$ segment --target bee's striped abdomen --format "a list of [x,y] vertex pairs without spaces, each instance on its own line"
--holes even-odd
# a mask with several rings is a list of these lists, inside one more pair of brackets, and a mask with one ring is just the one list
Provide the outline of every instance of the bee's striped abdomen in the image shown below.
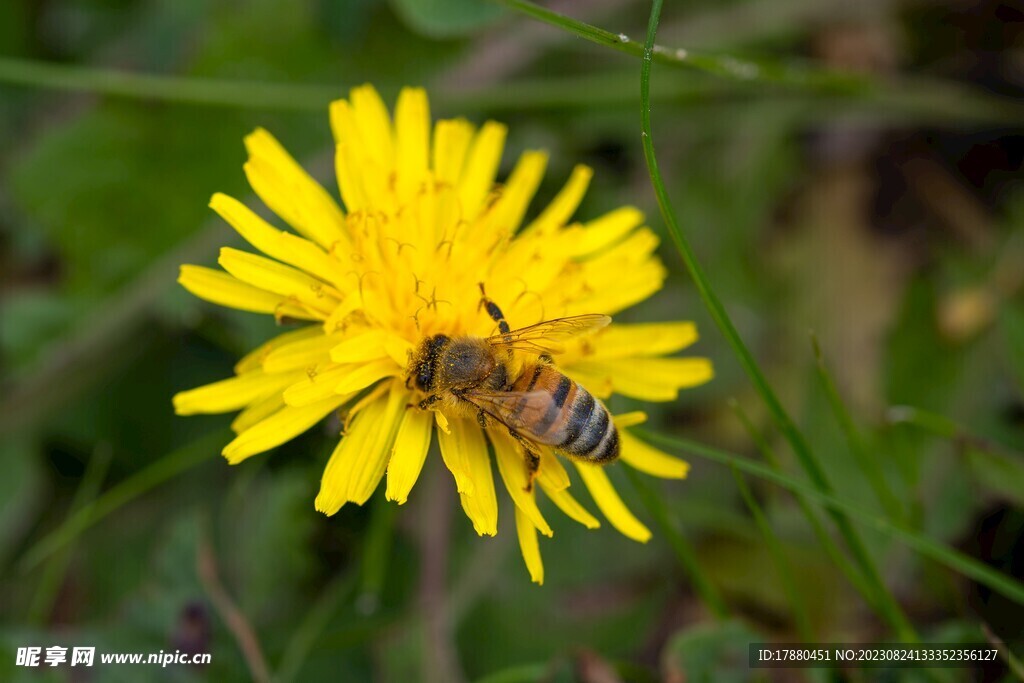
[[576,383],[575,399],[569,409],[565,438],[561,443],[553,444],[560,450],[580,458],[597,462],[605,462],[615,459],[619,453],[618,437],[616,429],[605,406],[584,388]]
[[543,392],[549,396],[545,408],[529,426],[532,438],[541,443],[545,443],[570,456],[594,462],[609,462],[619,455],[618,434],[605,406],[584,388],[550,366],[540,365],[523,373],[515,388],[520,391]]

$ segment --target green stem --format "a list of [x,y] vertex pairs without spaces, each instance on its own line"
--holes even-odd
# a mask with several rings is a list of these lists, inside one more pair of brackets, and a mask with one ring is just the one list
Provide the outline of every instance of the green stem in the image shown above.
[[777,568],[780,579],[792,605],[796,626],[804,642],[813,642],[814,635],[806,605],[781,542],[775,533],[763,510],[748,486],[743,476],[735,466],[729,467],[742,497],[764,539],[773,561]]
[[156,461],[151,465],[124,480],[68,517],[61,526],[48,534],[26,551],[20,564],[22,571],[30,571],[45,559],[74,540],[83,532],[144,493],[201,463],[210,460],[230,438],[224,431],[219,430],[202,437]]
[[729,615],[729,609],[724,599],[700,567],[695,551],[674,523],[661,497],[654,494],[646,483],[631,468],[623,468],[635,489],[638,491],[645,506],[652,515],[668,542],[677,560],[691,581],[697,593],[717,619],[726,619]]
[[898,500],[886,482],[884,475],[876,459],[869,454],[849,412],[846,407],[828,370],[817,337],[812,334],[811,339],[816,361],[817,371],[831,408],[843,431],[851,453],[866,477],[881,505],[891,519],[901,522],[906,522],[902,508]]
[[[832,490],[823,470],[803,437],[775,395],[750,352],[744,343],[702,270],[691,247],[680,229],[657,164],[652,140],[650,96],[650,76],[653,57],[653,46],[662,4],[661,0],[654,0],[647,33],[641,72],[641,100],[642,142],[646,160],[660,209],[671,236],[710,314],[726,338],[757,391],[766,404],[781,432],[790,443],[802,466],[814,484],[822,493],[831,494]],[[883,582],[866,548],[849,521],[840,511],[830,508],[829,513],[863,574],[885,618],[903,639],[916,642],[917,635],[898,604]]]
[[885,518],[862,509],[832,494],[821,491],[813,484],[791,478],[766,466],[725,451],[719,450],[689,440],[648,432],[638,429],[631,429],[633,433],[667,449],[673,449],[728,466],[734,466],[739,470],[776,484],[788,490],[799,494],[829,510],[846,513],[855,518],[871,529],[901,541],[921,554],[958,573],[990,588],[1020,605],[1024,605],[1024,584],[995,570],[976,559],[909,529],[898,526]]

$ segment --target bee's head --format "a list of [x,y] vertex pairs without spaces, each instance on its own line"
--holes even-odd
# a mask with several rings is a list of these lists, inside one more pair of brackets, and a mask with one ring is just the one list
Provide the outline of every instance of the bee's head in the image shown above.
[[416,353],[413,361],[410,366],[410,370],[407,385],[411,383],[418,390],[428,392],[433,390],[438,360],[444,347],[449,341],[449,336],[438,334],[424,339]]

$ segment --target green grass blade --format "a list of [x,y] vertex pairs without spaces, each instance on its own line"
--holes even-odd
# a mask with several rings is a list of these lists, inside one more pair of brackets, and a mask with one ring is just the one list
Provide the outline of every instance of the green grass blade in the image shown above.
[[283,83],[262,83],[138,73],[120,70],[50,63],[2,56],[0,60],[0,81],[8,84],[73,91],[96,92],[111,96],[146,99],[184,104],[292,110],[313,110],[322,112],[329,102],[343,94],[340,86],[306,85]]
[[[825,528],[816,512],[810,505],[806,498],[798,494],[794,494],[794,498],[811,527],[820,544],[828,556],[864,598],[874,607],[872,594],[858,571],[852,564]],[[733,399],[730,404],[765,460],[775,472],[784,473],[781,463],[774,450],[735,400]]]
[[[654,0],[645,45],[641,73],[641,99],[642,143],[651,179],[660,209],[671,236],[711,316],[721,330],[785,438],[789,441],[799,461],[813,483],[821,492],[830,494],[832,490],[823,469],[794,423],[771,388],[711,286],[679,226],[658,167],[653,146],[650,98],[650,76],[653,57],[653,46],[662,4],[661,0]],[[830,508],[829,513],[858,565],[883,615],[900,636],[908,641],[917,641],[917,635],[897,602],[885,585],[860,537],[841,511]]]
[[[804,65],[784,64],[767,60],[751,61],[682,49],[674,49],[651,43],[649,48],[652,60],[671,65],[688,67],[720,77],[752,82],[767,82],[837,92],[867,91],[872,85],[870,80],[861,75],[841,72]],[[643,43],[569,17],[526,0],[496,0],[501,4],[543,22],[557,27],[591,42],[638,57],[644,57],[646,48]]]
[[817,372],[831,408],[844,433],[851,454],[864,474],[887,515],[892,519],[901,522],[906,521],[901,504],[889,486],[877,461],[867,450],[853,420],[842,399],[826,365],[820,345],[816,337],[812,334],[811,339],[816,361]]
[[678,562],[691,581],[698,595],[716,618],[723,619],[729,617],[729,610],[727,604],[717,589],[702,570],[692,547],[675,525],[661,497],[654,493],[642,478],[629,468],[624,468],[628,477],[640,496],[645,506],[654,518],[664,536],[667,540]]
[[788,490],[799,494],[827,509],[843,512],[858,520],[867,527],[905,543],[908,547],[946,567],[988,587],[1020,605],[1024,605],[1024,583],[995,570],[976,559],[912,530],[898,526],[885,518],[862,509],[830,493],[823,492],[811,483],[794,479],[761,464],[734,454],[691,441],[636,429],[634,433],[664,448],[682,452],[727,466],[734,466],[741,471],[774,483]]
[[22,571],[30,571],[45,559],[74,540],[83,532],[136,498],[191,468],[218,456],[222,446],[230,440],[230,434],[223,430],[218,430],[200,438],[156,461],[151,465],[122,481],[70,516],[56,529],[45,536],[26,551],[20,563]]
[[908,424],[945,439],[958,439],[963,435],[962,428],[950,418],[914,407],[913,406],[890,406],[886,416],[887,421],[891,424]]
[[798,632],[803,640],[808,643],[814,641],[814,635],[806,605],[781,542],[775,533],[766,515],[747,484],[742,474],[734,465],[730,468],[742,497],[764,539],[790,602]]
[[[71,558],[71,548],[66,548],[64,552],[53,558],[46,568],[29,609],[27,622],[38,626],[45,624],[51,613]],[[69,511],[72,515],[94,500],[106,477],[112,458],[112,451],[109,445],[102,445],[96,449],[88,464],[79,486],[72,501]]]
[[[88,93],[131,100],[156,101],[174,105],[275,110],[322,115],[331,101],[343,96],[347,87],[341,84],[296,84],[178,76],[5,57],[0,57],[0,84],[37,89]],[[870,95],[863,93],[855,97],[839,93],[793,90],[781,91],[766,84],[712,78],[664,84],[653,96],[660,102],[706,106],[710,103],[740,109],[749,98],[773,98],[781,102],[796,102],[798,97],[811,98],[803,109],[799,122],[812,122],[849,112],[891,120],[940,121],[1017,122],[1024,116],[1024,106],[1000,103],[998,107],[987,104],[984,96],[967,96],[945,84],[931,84],[908,90],[878,89]],[[613,107],[632,107],[635,99],[635,75],[626,72],[605,72],[525,79],[470,91],[440,85],[432,90],[432,99],[447,110],[458,111],[467,108],[495,111],[508,110]],[[398,86],[378,83],[383,92],[397,91]]]
[[[923,112],[953,108],[967,118],[1012,121],[1020,121],[1022,106],[1008,99],[997,97],[978,89],[954,83],[918,77],[913,78],[890,76],[884,82],[872,79],[866,75],[834,70],[807,63],[793,63],[761,58],[753,60],[657,45],[652,43],[650,47],[650,59],[670,66],[687,68],[741,84],[782,86],[795,91],[836,95],[840,97]],[[618,34],[587,24],[525,0],[494,0],[502,5],[589,41],[637,57],[644,57],[645,45],[622,34]]]

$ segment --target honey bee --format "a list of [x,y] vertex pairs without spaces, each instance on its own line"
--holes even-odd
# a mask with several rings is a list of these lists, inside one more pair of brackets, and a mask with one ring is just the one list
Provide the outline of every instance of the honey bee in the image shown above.
[[[491,337],[432,335],[422,341],[411,360],[407,386],[428,394],[419,404],[420,409],[443,409],[446,414],[475,416],[482,427],[487,427],[492,420],[503,425],[524,449],[531,482],[539,464],[538,447],[548,447],[565,456],[593,463],[607,464],[619,456],[618,432],[604,404],[554,366],[551,355],[564,351],[560,341],[597,330],[609,324],[612,318],[598,314],[580,315],[550,320],[516,330],[511,329],[499,307],[485,295],[481,284],[481,306],[497,324],[499,333]],[[537,354],[516,371],[513,350]]]

